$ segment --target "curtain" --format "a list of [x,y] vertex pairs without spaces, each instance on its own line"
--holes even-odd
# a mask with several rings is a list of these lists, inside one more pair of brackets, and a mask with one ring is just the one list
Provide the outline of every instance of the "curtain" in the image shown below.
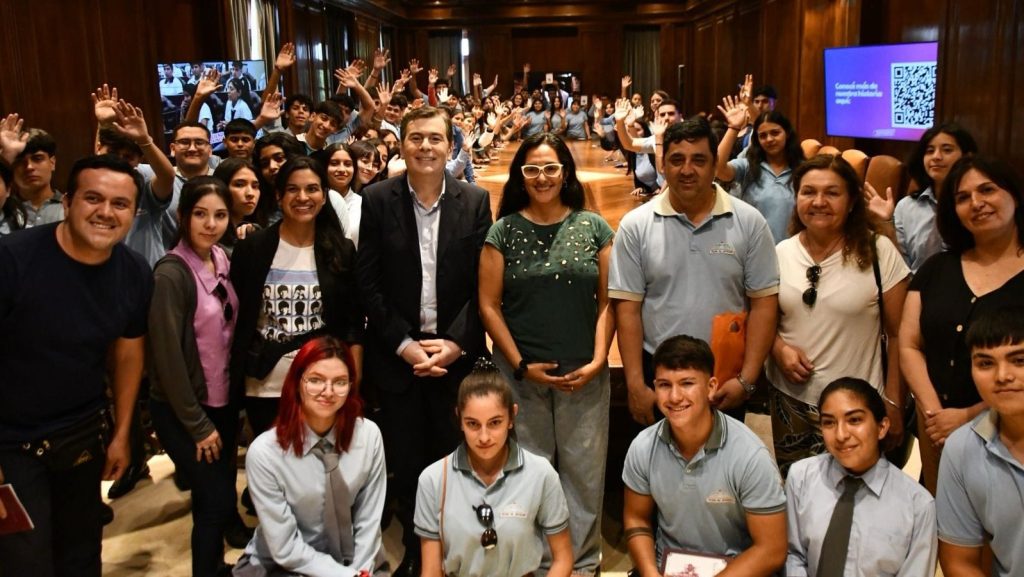
[[263,59],[267,64],[267,70],[269,75],[277,56],[280,46],[277,35],[278,26],[276,1],[272,0],[256,0],[253,5],[255,10],[254,17],[253,37],[258,39],[260,43],[252,54],[252,58]]
[[429,39],[429,60],[426,68],[437,68],[440,78],[444,79],[448,68],[453,63],[456,67],[456,73],[451,82],[451,88],[461,93],[462,81],[462,65],[460,45],[461,39],[461,33],[447,33],[432,35]]
[[229,9],[231,28],[230,32],[229,57],[233,60],[238,60],[249,59],[250,51],[250,36],[249,29],[250,7],[250,0],[229,0]]
[[629,90],[630,94],[638,92],[643,96],[643,100],[646,108],[650,94],[659,87],[658,72],[660,68],[660,54],[659,49],[660,33],[658,29],[633,29],[627,28],[623,35],[623,71],[632,77],[632,85]]

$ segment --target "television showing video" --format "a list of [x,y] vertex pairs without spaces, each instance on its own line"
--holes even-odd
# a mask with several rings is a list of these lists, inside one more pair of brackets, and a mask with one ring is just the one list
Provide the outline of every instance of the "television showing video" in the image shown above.
[[936,85],[938,42],[831,48],[824,50],[826,114],[826,132],[830,136],[916,141],[934,122],[937,86]]
[[165,141],[169,142],[174,129],[185,117],[197,84],[206,70],[214,69],[221,73],[219,83],[223,86],[207,99],[200,111],[199,120],[211,130],[211,142],[215,148],[224,140],[223,127],[230,119],[241,118],[253,120],[259,116],[262,94],[268,80],[267,68],[264,61],[254,60],[237,61],[212,61],[165,63],[157,65],[158,87],[163,107],[162,113],[165,135]]

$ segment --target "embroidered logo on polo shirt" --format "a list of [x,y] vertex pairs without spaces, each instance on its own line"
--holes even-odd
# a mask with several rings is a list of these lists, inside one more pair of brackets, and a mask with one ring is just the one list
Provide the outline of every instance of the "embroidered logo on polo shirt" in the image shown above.
[[736,502],[735,497],[724,490],[720,489],[713,492],[707,497],[706,502],[710,504],[735,504]]
[[513,502],[503,508],[499,512],[499,517],[504,518],[516,518],[523,519],[527,518],[528,514],[526,510],[518,504]]
[[719,254],[724,255],[735,255],[736,251],[733,246],[723,241],[716,244],[709,249],[709,253],[713,255]]

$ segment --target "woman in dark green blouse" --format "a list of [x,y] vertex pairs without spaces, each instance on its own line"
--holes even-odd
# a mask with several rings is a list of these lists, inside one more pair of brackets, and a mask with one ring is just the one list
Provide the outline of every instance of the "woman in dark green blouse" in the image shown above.
[[600,524],[608,430],[607,423],[610,396],[607,354],[614,330],[607,292],[607,274],[613,231],[597,213],[583,210],[584,195],[571,152],[561,138],[548,132],[527,137],[514,157],[499,209],[499,218],[487,235],[480,263],[480,315],[494,343],[494,361],[512,385],[520,409],[517,426],[520,442],[533,452],[556,462],[571,512],[570,527],[574,553],[574,573],[593,574],[598,568],[600,556]]

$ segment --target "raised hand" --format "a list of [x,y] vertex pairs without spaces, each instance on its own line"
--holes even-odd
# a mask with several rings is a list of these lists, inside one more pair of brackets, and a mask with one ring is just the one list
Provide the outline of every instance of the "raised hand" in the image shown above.
[[97,122],[102,126],[106,126],[113,122],[116,118],[115,106],[118,100],[117,88],[110,89],[107,84],[103,84],[103,86],[97,89],[91,96],[94,107],[94,112]]
[[878,193],[871,184],[865,181],[863,188],[863,192],[869,214],[870,214],[876,219],[884,222],[892,220],[895,208],[895,201],[893,192],[891,187],[887,187],[884,195]]
[[654,118],[654,120],[651,126],[652,135],[656,137],[663,136],[669,124],[667,120],[659,116]]
[[335,70],[334,76],[341,86],[348,88],[353,88],[356,86],[360,85],[358,76],[351,73],[352,65],[347,69],[340,68]]
[[753,74],[745,74],[744,82],[741,87],[739,95],[740,99],[745,105],[749,106],[752,102],[753,78]]
[[395,89],[400,86],[404,86],[412,79],[413,75],[412,70],[408,69],[401,70],[399,79],[395,82]]
[[486,122],[489,127],[493,130],[494,129],[498,119],[498,114],[491,112],[487,114]]
[[449,93],[447,88],[442,88],[437,90],[437,96],[438,100],[442,102],[447,100]]
[[24,120],[20,118],[17,113],[9,114],[0,121],[0,156],[12,163],[16,157],[23,151],[29,138],[29,134],[23,131]]
[[411,59],[408,64],[409,68],[408,69],[412,75],[416,75],[423,70],[418,60],[419,59]]
[[631,104],[629,100],[625,98],[620,98],[616,100],[615,107],[614,118],[616,122],[625,121],[632,110]]
[[439,73],[436,68],[431,68],[428,72],[428,82],[430,85],[434,85],[438,79]]
[[221,75],[215,68],[208,68],[203,74],[196,87],[196,97],[203,99],[208,97],[223,87],[219,82]]
[[632,76],[626,75],[622,77],[621,82],[621,86],[623,89],[627,89],[631,84],[632,82],[631,77]]
[[473,86],[482,86],[483,83],[481,77],[479,73],[473,73],[472,76],[472,82]]
[[385,50],[375,49],[374,53],[373,64],[373,70],[381,70],[386,67],[390,60],[390,50]]
[[530,63],[525,63],[523,66],[524,79],[524,83],[526,81],[527,77],[527,76],[531,70],[531,66]]
[[294,43],[289,43],[284,44],[281,48],[275,60],[274,66],[277,70],[282,71],[287,69],[294,65],[296,61],[295,48]]
[[112,125],[118,132],[141,145],[151,142],[146,123],[141,109],[121,99],[118,102],[115,108],[116,118]]
[[722,99],[724,106],[718,106],[718,108],[723,114],[726,120],[728,127],[737,130],[743,129],[747,123],[747,107],[742,103],[738,97],[727,96]]
[[346,71],[358,82],[359,77],[361,77],[364,72],[366,67],[365,62],[361,59],[354,59],[347,68]]
[[450,79],[455,76],[457,68],[455,64],[450,64],[448,68],[447,69],[446,76]]
[[267,91],[264,96],[260,110],[259,117],[266,119],[268,122],[272,122],[280,118],[283,107],[283,97],[279,92],[275,91],[271,92]]
[[382,81],[377,87],[378,97],[380,101],[380,105],[382,108],[387,106],[390,102],[392,97],[392,93],[389,88],[387,83]]

